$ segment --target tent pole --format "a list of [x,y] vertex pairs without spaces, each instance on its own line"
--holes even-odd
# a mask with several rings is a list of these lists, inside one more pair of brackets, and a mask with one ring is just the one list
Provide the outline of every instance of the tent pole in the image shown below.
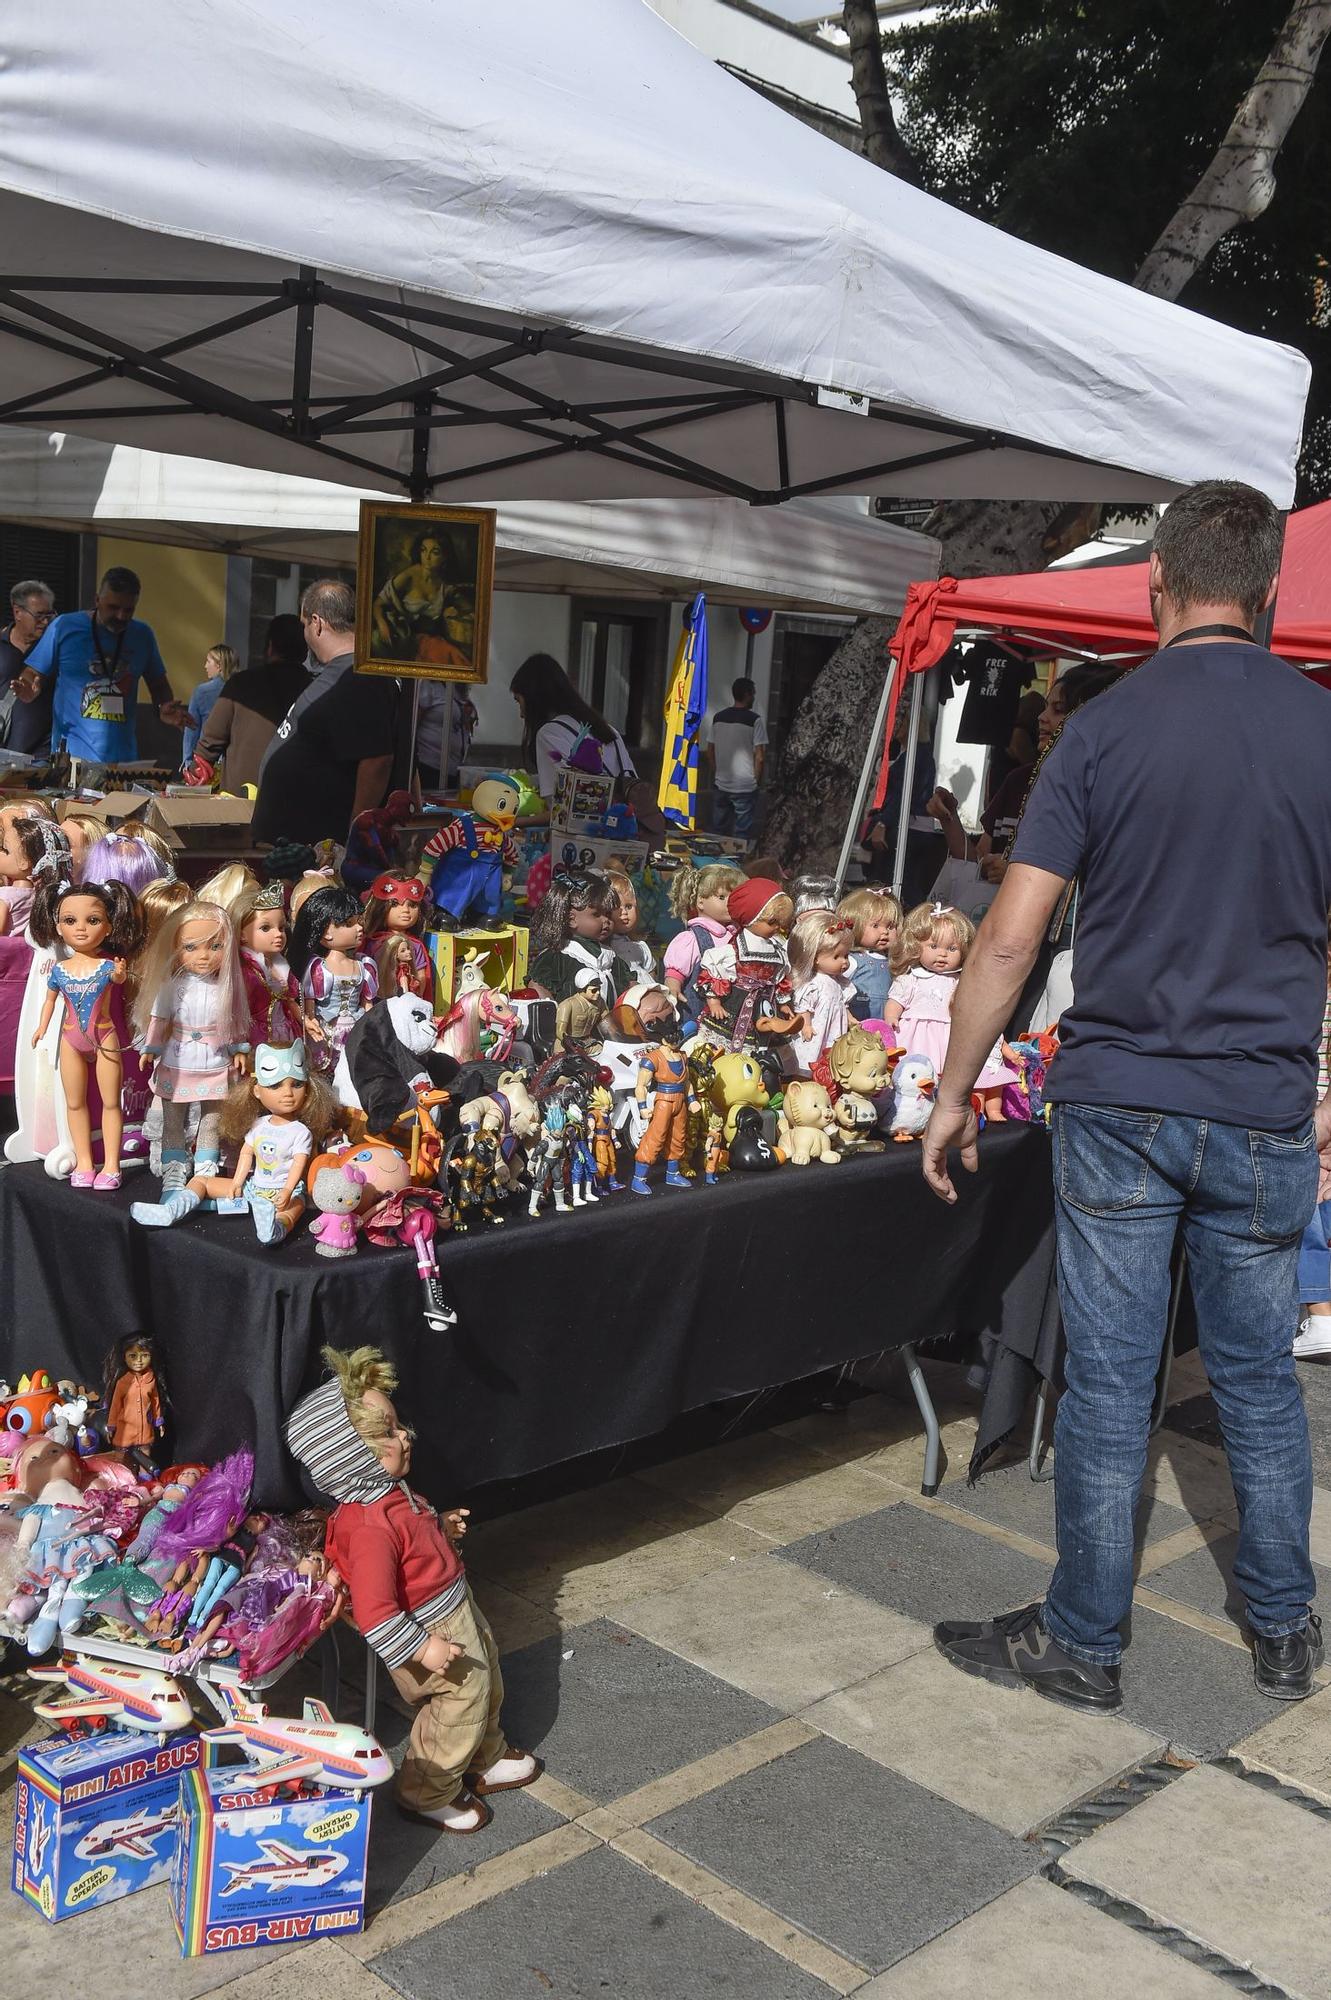
[[451,737],[453,719],[454,687],[452,681],[444,681],[445,698],[442,719],[443,728],[438,773],[439,789],[446,794],[450,787]]
[[917,758],[922,713],[923,677],[917,673],[912,679],[907,742],[903,754],[903,784],[898,820],[892,892],[900,899],[903,883],[913,787]]
[[875,716],[866,746],[862,768],[855,793],[835,872],[838,893],[842,892],[851,851],[857,839],[872,781],[881,755],[883,736],[891,694],[898,668],[895,659],[888,654],[888,667]]

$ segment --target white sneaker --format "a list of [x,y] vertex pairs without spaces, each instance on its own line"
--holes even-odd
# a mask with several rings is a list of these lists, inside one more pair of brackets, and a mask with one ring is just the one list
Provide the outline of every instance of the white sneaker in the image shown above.
[[1301,1319],[1298,1332],[1293,1343],[1293,1356],[1300,1360],[1331,1356],[1331,1315],[1314,1315],[1308,1314]]
[[399,1805],[399,1810],[405,1817],[435,1826],[444,1831],[457,1834],[475,1833],[488,1825],[492,1817],[491,1809],[482,1802],[463,1791],[455,1800],[440,1808],[424,1811]]
[[478,1796],[500,1791],[523,1788],[533,1782],[543,1769],[541,1761],[531,1753],[515,1753],[499,1759],[486,1770],[469,1781]]

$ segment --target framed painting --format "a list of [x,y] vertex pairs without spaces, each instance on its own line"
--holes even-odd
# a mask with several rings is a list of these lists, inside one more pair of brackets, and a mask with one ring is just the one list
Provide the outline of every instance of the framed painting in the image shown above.
[[489,509],[362,501],[360,510],[355,661],[358,672],[473,684],[486,682],[495,543],[495,512]]

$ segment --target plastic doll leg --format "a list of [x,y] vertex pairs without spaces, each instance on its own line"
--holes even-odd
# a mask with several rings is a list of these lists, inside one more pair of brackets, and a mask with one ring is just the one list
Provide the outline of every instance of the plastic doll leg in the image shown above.
[[59,1629],[61,1608],[68,1588],[68,1579],[59,1577],[52,1582],[47,1596],[36,1617],[28,1627],[26,1644],[30,1654],[39,1654],[47,1650],[53,1642]]
[[190,1631],[198,1630],[204,1623],[214,1603],[239,1577],[241,1572],[238,1566],[224,1562],[218,1557],[213,1557],[209,1564],[207,1574],[197,1593],[187,1624]]
[[436,1226],[434,1213],[426,1207],[410,1211],[405,1219],[400,1232],[402,1238],[415,1252],[418,1274],[424,1277],[435,1274],[437,1269],[434,1241]]
[[162,1122],[161,1165],[163,1193],[178,1190],[183,1191],[189,1176],[188,1109],[185,1105],[161,1099]]
[[96,1077],[102,1105],[101,1122],[103,1166],[95,1184],[99,1189],[111,1190],[119,1186],[123,1121],[120,1103],[124,1068],[114,1029],[108,1021],[98,1035],[98,1051],[96,1059]]
[[149,1227],[169,1227],[183,1219],[201,1205],[202,1197],[184,1187],[167,1188],[164,1181],[163,1200],[159,1203],[136,1202],[131,1205],[131,1216],[136,1222]]
[[[62,1038],[59,1053],[59,1066],[61,1082],[65,1095],[69,1129],[76,1156],[76,1173],[80,1176],[91,1176],[95,1173],[92,1151],[91,1119],[87,1103],[88,1067],[86,1060],[68,1040]],[[80,1180],[77,1185],[91,1185],[91,1180]]]
[[211,1107],[204,1107],[201,1112],[195,1144],[195,1160],[196,1172],[202,1175],[215,1173],[220,1164],[220,1120],[218,1111]]

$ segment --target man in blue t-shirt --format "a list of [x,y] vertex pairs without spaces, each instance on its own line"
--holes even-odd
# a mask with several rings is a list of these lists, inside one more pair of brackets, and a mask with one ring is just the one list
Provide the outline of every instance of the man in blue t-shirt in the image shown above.
[[925,1179],[949,1202],[948,1147],[974,1172],[976,1132],[969,1091],[1014,1007],[1066,883],[1080,879],[1074,1003],[1061,1022],[1061,1046],[1049,1070],[1059,1291],[1068,1351],[1055,1435],[1057,1568],[1044,1602],[982,1623],[943,1622],[937,1644],[964,1671],[1093,1710],[1118,1708],[1122,1628],[1132,1606],[1135,1511],[1146,1463],[1154,1387],[1166,1331],[1176,1236],[1185,1248],[1201,1351],[1225,1442],[1241,1522],[1232,1573],[1248,1609],[1258,1690],[1283,1701],[1308,1696],[1323,1655],[1308,1545],[1312,1489],[1308,1428],[1293,1361],[1299,1243],[1317,1202],[1319,1145],[1331,1141],[1331,1098],[1316,1095],[1331,903],[1331,700],[1252,638],[1274,596],[1283,530],[1266,498],[1235,482],[1205,482],[1173,501],[1157,529],[1148,580],[1161,650],[1070,718],[1039,766],[1010,853],[1010,867],[966,965],[952,1006],[950,1047],[924,1149]]
[[174,699],[152,628],[134,616],[141,590],[140,578],[129,568],[112,567],[101,579],[92,611],[64,613],[55,618],[29,653],[23,678],[36,692],[50,676],[56,676],[51,741],[53,750],[66,749],[70,755],[99,763],[123,763],[137,758],[136,711],[140,678],[144,681],[161,719],[177,729],[189,722],[188,709]]

